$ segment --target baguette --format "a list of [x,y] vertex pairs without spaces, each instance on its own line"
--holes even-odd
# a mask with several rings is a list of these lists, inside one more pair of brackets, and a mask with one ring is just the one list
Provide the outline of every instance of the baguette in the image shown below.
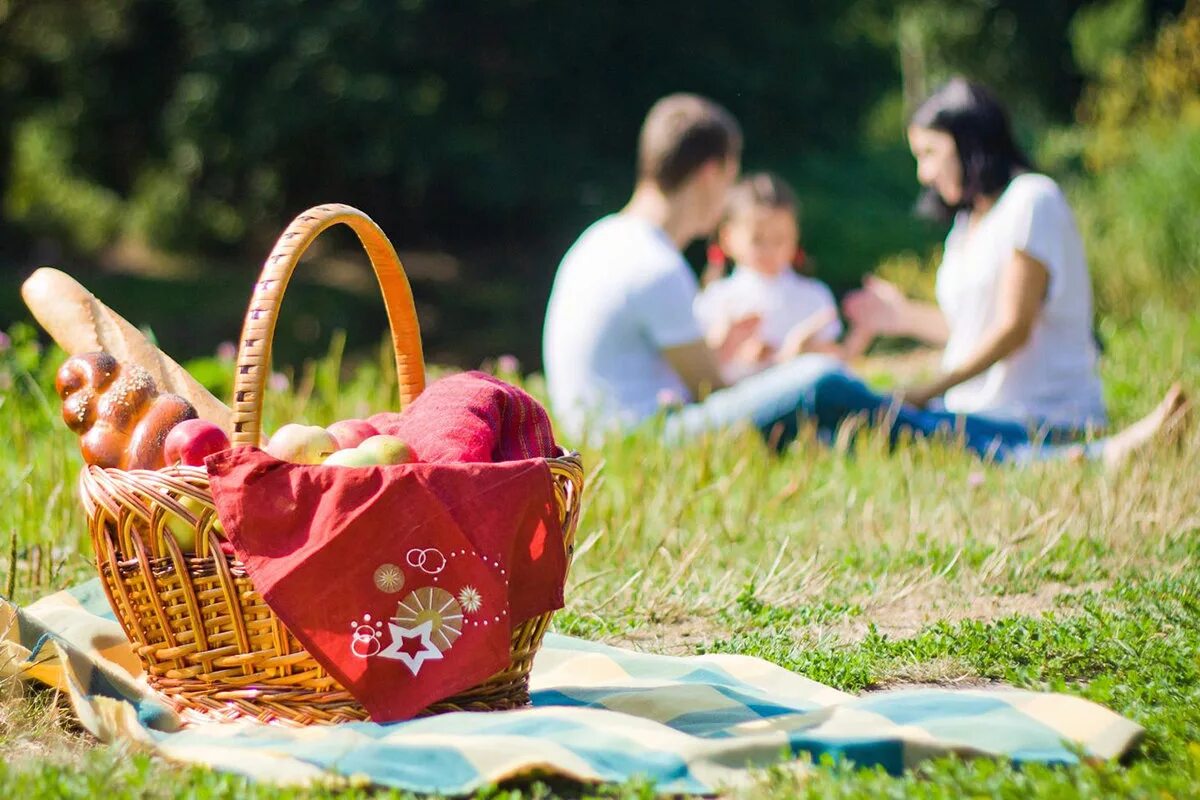
[[73,278],[56,269],[45,267],[36,270],[22,285],[22,297],[36,319],[59,346],[71,356],[104,351],[120,362],[139,366],[149,373],[160,391],[179,395],[190,403],[200,418],[207,420],[227,431],[232,429],[233,417],[231,409],[214,396],[182,367],[154,345],[134,326],[106,306]]

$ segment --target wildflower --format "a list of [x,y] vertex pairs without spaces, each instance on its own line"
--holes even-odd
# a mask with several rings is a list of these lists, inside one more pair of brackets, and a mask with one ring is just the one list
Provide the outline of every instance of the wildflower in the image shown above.
[[669,389],[662,389],[657,393],[656,398],[659,408],[678,408],[684,405],[683,397],[676,392]]
[[504,374],[517,374],[520,369],[520,363],[516,356],[509,354],[503,354],[498,357],[496,363],[497,371]]

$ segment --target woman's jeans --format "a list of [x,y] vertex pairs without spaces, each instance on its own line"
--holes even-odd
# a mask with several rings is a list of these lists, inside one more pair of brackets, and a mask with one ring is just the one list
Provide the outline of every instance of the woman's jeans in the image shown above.
[[891,396],[878,394],[847,372],[841,362],[825,355],[808,354],[750,377],[733,386],[710,394],[703,402],[688,405],[669,414],[665,422],[668,438],[691,438],[705,432],[729,428],[748,421],[758,428],[771,444],[781,449],[794,439],[806,421],[814,421],[819,437],[829,444],[845,420],[858,419],[886,427],[892,446],[905,434],[921,439],[939,434],[960,439],[966,448],[984,458],[1000,462],[1021,463],[1069,456],[1094,458],[1100,455],[1103,443],[1073,444],[1049,443],[1076,438],[1079,431],[1044,428],[1032,430],[1024,423],[980,416],[923,410],[897,403]]

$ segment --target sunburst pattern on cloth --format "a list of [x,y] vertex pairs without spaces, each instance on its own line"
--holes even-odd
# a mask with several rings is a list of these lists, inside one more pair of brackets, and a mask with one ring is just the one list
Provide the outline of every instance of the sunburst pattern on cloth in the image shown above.
[[429,639],[441,651],[448,650],[461,635],[463,624],[462,608],[454,597],[446,590],[436,587],[424,587],[411,592],[399,603],[392,621],[406,628],[415,628],[427,621],[431,622]]
[[373,578],[377,588],[386,593],[396,593],[404,587],[404,575],[402,571],[397,565],[390,563],[383,563],[375,570]]
[[479,610],[482,605],[482,598],[478,590],[473,586],[468,585],[463,587],[458,594],[458,601],[464,611],[468,613],[473,613]]

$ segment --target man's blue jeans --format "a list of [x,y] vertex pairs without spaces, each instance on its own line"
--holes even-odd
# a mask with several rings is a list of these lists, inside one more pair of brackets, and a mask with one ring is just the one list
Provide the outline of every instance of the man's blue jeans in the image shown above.
[[667,437],[684,439],[750,422],[775,446],[781,449],[794,439],[806,421],[814,421],[821,440],[831,442],[841,424],[848,419],[864,419],[871,424],[886,426],[893,446],[902,435],[924,438],[940,434],[960,438],[966,448],[986,459],[1018,463],[1069,456],[1099,457],[1101,442],[1082,445],[1049,443],[1074,437],[1079,432],[1030,427],[1023,423],[973,415],[919,409],[897,403],[893,397],[877,393],[846,371],[841,362],[825,355],[805,355],[748,378],[731,387],[711,393],[703,402],[688,405],[668,415],[665,421]]

